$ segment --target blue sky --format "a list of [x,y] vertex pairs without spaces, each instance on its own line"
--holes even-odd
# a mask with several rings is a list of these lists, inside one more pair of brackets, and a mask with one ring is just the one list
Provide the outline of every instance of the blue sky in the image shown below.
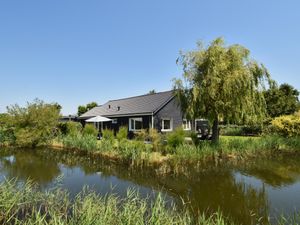
[[139,0],[112,0],[108,1],[92,0],[50,0],[46,1],[34,0],[2,0],[0,6],[0,112],[5,111],[6,106],[15,103],[23,105],[37,97],[48,102],[57,102],[63,105],[63,114],[76,113],[78,105],[94,101],[102,104],[111,99],[143,94],[153,89],[157,91],[169,90],[172,85],[171,78],[181,76],[181,68],[175,64],[180,50],[193,50],[198,40],[209,41],[222,35],[228,44],[239,43],[250,49],[253,58],[265,64],[275,80],[280,83],[287,82],[300,89],[300,1],[251,0],[246,1],[234,0],[212,0],[208,1],[176,0],[153,0],[149,1]]

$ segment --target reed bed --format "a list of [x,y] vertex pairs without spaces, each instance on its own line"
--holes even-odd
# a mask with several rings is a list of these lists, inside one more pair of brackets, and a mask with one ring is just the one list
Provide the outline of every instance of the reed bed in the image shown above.
[[67,136],[62,138],[63,146],[70,149],[75,149],[84,150],[93,153],[98,153],[107,157],[111,157],[122,162],[128,162],[133,165],[141,165],[155,163],[160,163],[168,161],[172,163],[198,162],[208,160],[225,159],[229,160],[234,159],[246,159],[250,157],[265,157],[272,156],[283,153],[300,153],[300,137],[294,137],[286,138],[278,136],[246,137],[221,137],[219,143],[215,144],[208,141],[202,141],[197,145],[189,143],[184,143],[172,148],[172,152],[170,149],[166,151],[166,146],[161,145],[160,148],[154,148],[152,144],[145,144],[143,141],[122,139],[121,140],[113,139],[104,139],[98,142],[93,136],[82,136]]
[[29,181],[24,184],[20,184],[15,180],[11,180],[0,183],[0,224],[43,224],[76,224],[115,225],[124,224],[128,225],[132,224],[136,225],[143,224],[163,225],[168,224],[211,224],[215,225],[228,224],[219,212],[208,217],[202,215],[197,218],[193,218],[186,210],[178,210],[175,206],[167,207],[166,202],[160,193],[153,202],[146,198],[141,198],[137,192],[129,189],[125,198],[120,198],[113,194],[101,196],[85,187],[74,199],[70,198],[68,192],[58,188],[47,191],[41,191],[33,183]]

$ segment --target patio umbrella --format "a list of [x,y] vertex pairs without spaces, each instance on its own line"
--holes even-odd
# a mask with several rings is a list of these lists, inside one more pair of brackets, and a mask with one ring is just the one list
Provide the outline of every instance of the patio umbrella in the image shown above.
[[[112,121],[111,119],[101,116],[97,116],[93,117],[84,121],[89,122],[97,123],[97,125],[101,122],[101,130],[103,130],[103,122],[107,122]],[[99,131],[99,126],[97,126],[97,128]]]

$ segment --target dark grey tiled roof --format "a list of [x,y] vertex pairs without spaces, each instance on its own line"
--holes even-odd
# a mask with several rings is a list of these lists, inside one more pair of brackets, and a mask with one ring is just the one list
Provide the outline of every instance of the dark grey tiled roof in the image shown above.
[[162,92],[151,94],[144,95],[109,101],[103,105],[94,108],[80,116],[80,118],[85,118],[92,117],[100,115],[101,116],[119,116],[135,114],[150,114],[161,108],[163,106],[170,100],[173,98],[173,91],[165,91],[167,92]]

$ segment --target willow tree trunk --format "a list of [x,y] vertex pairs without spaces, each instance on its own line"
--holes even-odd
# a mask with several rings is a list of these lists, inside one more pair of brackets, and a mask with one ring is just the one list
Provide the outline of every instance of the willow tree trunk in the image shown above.
[[217,143],[219,140],[219,122],[218,117],[216,117],[213,122],[212,133],[212,142]]

